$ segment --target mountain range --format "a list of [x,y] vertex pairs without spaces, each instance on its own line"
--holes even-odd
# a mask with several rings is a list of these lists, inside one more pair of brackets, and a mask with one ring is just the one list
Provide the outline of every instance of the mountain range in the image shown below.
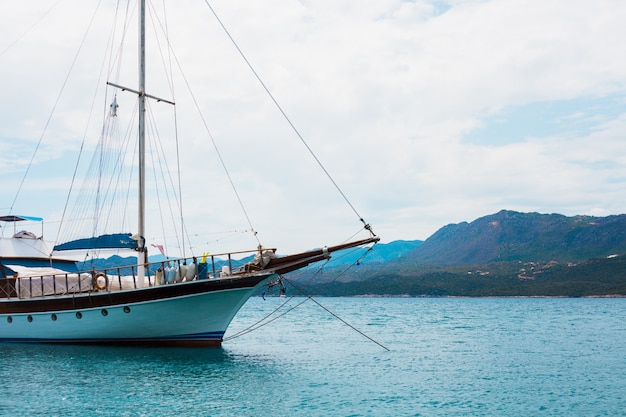
[[424,241],[402,241],[376,245],[359,263],[351,267],[339,256],[325,267],[323,273],[306,271],[294,278],[300,289],[312,294],[353,296],[371,294],[381,295],[478,296],[579,296],[626,295],[626,255],[626,227],[626,215],[602,217],[531,213],[503,210],[472,221],[446,225]]
[[[401,240],[376,245],[367,251],[352,249],[337,253],[321,268],[318,264],[288,275],[288,280],[302,295],[317,294],[331,296],[394,295],[425,296],[589,296],[626,295],[626,214],[603,217],[531,213],[503,210],[472,221],[446,225],[425,240]],[[97,260],[96,265],[106,266],[108,260]]]
[[605,217],[581,216],[568,217],[558,214],[520,213],[515,211],[503,210],[498,213],[482,217],[470,223],[465,222],[444,226],[416,248],[402,256],[403,260],[417,264],[470,265],[504,261],[577,261],[626,252],[626,215],[617,215]]
[[[479,218],[474,221],[447,225],[441,228],[426,240],[398,241],[376,245],[366,257],[367,263],[390,262],[410,263],[417,266],[436,265],[475,265],[495,262],[526,261],[546,262],[551,261],[578,261],[617,254],[626,253],[626,215],[617,215],[605,217],[583,216],[568,217],[560,214],[523,213],[509,210],[503,210],[497,213]],[[347,256],[341,254],[330,264],[334,266],[351,262],[358,257],[358,253]]]

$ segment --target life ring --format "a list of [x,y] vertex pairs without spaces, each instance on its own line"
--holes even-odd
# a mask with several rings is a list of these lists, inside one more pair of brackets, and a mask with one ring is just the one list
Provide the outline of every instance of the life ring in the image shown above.
[[107,285],[107,280],[108,282],[107,275],[104,273],[97,273],[94,278],[94,283],[95,287],[99,290],[105,290]]

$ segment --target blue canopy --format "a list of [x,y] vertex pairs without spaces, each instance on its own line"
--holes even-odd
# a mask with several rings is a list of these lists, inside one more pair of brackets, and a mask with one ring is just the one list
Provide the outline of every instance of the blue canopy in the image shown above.
[[[116,248],[125,249],[137,249],[139,246],[139,241],[132,238],[130,233],[111,234],[88,238],[79,239],[54,246],[54,250],[58,251],[69,250],[96,249],[112,249]],[[143,237],[142,240],[142,245],[143,247]]]

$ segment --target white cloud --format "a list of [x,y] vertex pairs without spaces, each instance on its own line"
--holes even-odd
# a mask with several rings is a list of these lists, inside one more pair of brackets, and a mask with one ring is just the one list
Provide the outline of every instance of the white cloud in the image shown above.
[[[619,1],[413,1],[390,0],[365,2],[273,0],[269,2],[211,2],[223,22],[295,125],[358,211],[386,241],[397,239],[424,239],[446,223],[465,221],[503,209],[580,214],[613,214],[623,212],[626,180],[624,133],[626,110],[626,56],[622,54],[626,5]],[[326,244],[348,237],[359,225],[358,219],[333,188],[234,51],[206,8],[190,12],[190,5],[180,3],[170,9],[171,42],[263,243],[285,251]],[[0,84],[5,97],[0,108],[1,175],[10,181],[9,198],[47,119],[91,14],[83,2],[60,5],[0,57]],[[244,230],[248,227],[228,186],[211,144],[194,112],[182,80],[175,83],[181,142],[190,140],[181,152],[189,218],[187,223],[201,242],[217,231]],[[43,143],[43,158],[64,165],[54,176],[71,176],[70,154],[82,141],[96,86],[87,76],[97,76],[103,58],[94,46],[106,44],[108,32],[98,38],[90,33],[59,107]],[[26,10],[17,3],[7,6],[0,23],[0,53],[50,6],[35,3]],[[133,87],[136,77],[132,39],[117,82]],[[172,96],[159,71],[147,81],[152,94],[166,98]],[[133,108],[131,93],[119,93],[121,118]],[[166,153],[174,157],[170,131],[162,130]],[[87,139],[97,138],[99,117],[93,115]],[[38,197],[23,194],[18,207],[25,211]],[[160,120],[168,105],[151,102]],[[108,104],[98,98],[95,115]],[[152,66],[160,65],[158,55],[149,55]],[[105,18],[98,18],[93,28],[102,28]],[[50,203],[50,214],[61,211]],[[45,173],[35,170],[41,182]],[[174,29],[176,19],[185,23]],[[68,29],[78,23],[76,33]],[[6,197],[0,207],[9,206]]]

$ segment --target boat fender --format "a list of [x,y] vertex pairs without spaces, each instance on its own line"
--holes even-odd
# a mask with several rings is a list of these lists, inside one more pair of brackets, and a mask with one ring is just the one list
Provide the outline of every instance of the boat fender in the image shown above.
[[94,283],[95,287],[99,290],[105,290],[106,288],[108,279],[105,273],[99,272],[101,273],[97,273],[94,277]]
[[187,269],[186,265],[182,264],[183,265],[179,265],[177,269],[176,267],[175,273],[174,282],[179,283],[181,282],[185,275],[185,273]]
[[187,264],[187,269],[185,275],[185,281],[188,282],[193,280],[195,276],[196,272],[196,264],[192,261],[188,266]]
[[159,267],[155,273],[156,286],[157,285],[162,285],[164,282],[164,273],[161,267]]
[[168,266],[165,270],[166,277],[166,281],[169,285],[170,284],[174,281],[175,275],[175,268]]

